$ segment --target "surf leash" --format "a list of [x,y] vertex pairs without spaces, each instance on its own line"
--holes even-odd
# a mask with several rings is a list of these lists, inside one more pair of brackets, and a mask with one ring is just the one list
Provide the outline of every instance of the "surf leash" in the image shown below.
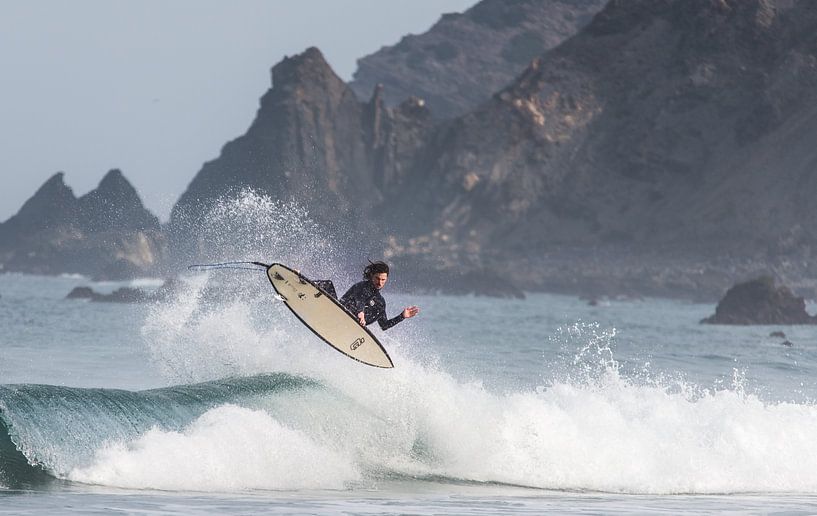
[[269,267],[269,265],[261,262],[253,261],[233,261],[229,262],[224,262],[209,264],[194,264],[188,266],[188,270],[195,271],[203,271],[219,269],[247,270],[256,271],[266,271]]

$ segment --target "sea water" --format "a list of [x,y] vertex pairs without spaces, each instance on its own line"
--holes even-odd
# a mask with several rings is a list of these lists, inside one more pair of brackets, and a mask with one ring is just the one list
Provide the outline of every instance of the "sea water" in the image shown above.
[[[202,294],[214,275],[187,277],[184,291],[168,302],[140,305],[96,303],[63,299],[73,286],[90,284],[98,290],[112,290],[117,284],[94,284],[78,277],[0,276],[0,416],[13,449],[0,447],[5,479],[0,481],[0,512],[275,512],[426,513],[657,512],[733,510],[811,512],[817,511],[817,344],[813,327],[705,327],[697,322],[714,311],[713,305],[654,299],[608,301],[595,306],[570,296],[531,294],[524,300],[386,294],[391,312],[410,302],[421,305],[421,315],[381,334],[396,366],[393,370],[372,369],[340,355],[302,328],[270,292],[263,274],[246,278],[248,297],[208,300]],[[769,334],[782,329],[792,346]]]
[[[0,274],[0,513],[76,513],[442,513],[471,514],[747,512],[816,513],[817,505],[817,331],[814,327],[729,327],[698,324],[715,306],[663,299],[606,299],[594,305],[572,296],[529,294],[525,300],[407,295],[384,290],[390,317],[408,303],[421,306],[421,315],[379,334],[396,367],[388,370],[366,367],[331,349],[303,327],[275,297],[263,273],[226,271],[181,275],[182,287],[168,300],[144,304],[112,304],[63,299],[73,287],[85,284],[105,293],[128,283],[95,283],[76,275],[54,278]],[[302,249],[271,249],[310,276],[333,277],[341,290],[355,281],[355,271],[333,271],[304,257]],[[221,221],[248,208],[225,208]],[[256,197],[249,208],[271,209]],[[784,330],[786,339],[769,335]]]

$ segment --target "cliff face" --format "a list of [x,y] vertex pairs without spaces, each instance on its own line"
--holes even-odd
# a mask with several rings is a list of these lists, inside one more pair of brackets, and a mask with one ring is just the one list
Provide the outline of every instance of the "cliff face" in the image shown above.
[[[202,251],[196,228],[218,199],[249,187],[277,199],[298,201],[316,221],[343,237],[353,228],[356,249],[387,241],[378,251],[433,289],[442,281],[440,271],[457,271],[481,283],[485,270],[510,270],[518,286],[562,291],[593,290],[672,295],[674,291],[718,293],[738,277],[769,270],[797,289],[798,279],[817,275],[812,257],[817,249],[817,149],[817,3],[805,0],[612,0],[573,36],[567,39],[602,3],[484,1],[462,15],[448,15],[428,33],[381,52],[399,67],[414,52],[412,78],[441,86],[426,99],[406,96],[403,79],[370,88],[364,103],[335,75],[316,48],[284,60],[272,69],[272,82],[247,133],[225,145],[219,157],[203,166],[173,209],[169,225],[176,249],[190,243],[192,252]],[[41,256],[71,261],[80,273],[92,266],[92,251],[106,257],[104,267],[130,263],[146,268],[158,258],[161,247],[152,235],[158,227],[120,173],[110,173],[95,191],[77,200],[57,174],[0,229],[0,250],[5,267],[33,271]],[[511,47],[534,52],[518,34],[563,34],[541,43],[546,50],[509,82]],[[483,103],[452,119],[435,119],[434,104],[458,113],[481,98]],[[463,100],[473,85],[494,91]]]
[[360,98],[368,98],[376,84],[385,85],[384,97],[387,105],[395,106],[410,96],[424,98],[434,117],[449,118],[464,114],[490,98],[492,94],[504,87],[520,74],[531,60],[570,37],[589,22],[593,15],[602,8],[607,0],[484,0],[465,12],[445,15],[425,34],[405,36],[397,45],[384,48],[358,60],[358,68],[350,85]]
[[369,103],[359,103],[352,91],[331,69],[317,49],[311,48],[299,55],[286,58],[272,69],[272,87],[263,97],[255,119],[246,133],[226,145],[217,159],[206,163],[190,184],[172,211],[170,229],[182,238],[207,213],[218,198],[249,188],[281,200],[295,200],[307,208],[316,221],[331,227],[357,228],[365,230],[371,222],[372,208],[383,203],[383,191],[401,183],[418,147],[422,146],[429,117],[420,100],[410,100],[394,110],[385,109],[381,90],[375,90]]
[[469,243],[473,249],[534,253],[558,244],[577,245],[615,243],[650,246],[667,244],[683,247],[757,249],[781,240],[814,242],[817,205],[804,199],[817,185],[817,149],[808,143],[817,139],[817,109],[814,104],[817,69],[817,5],[810,2],[643,0],[612,1],[581,33],[535,61],[516,81],[476,110],[439,129],[433,137],[433,149],[412,175],[409,197],[427,199],[416,211],[426,233],[443,230],[454,240]]
[[65,183],[63,173],[55,174],[24,204],[18,213],[0,225],[0,263],[3,271],[12,271],[45,274],[55,274],[67,272],[81,273],[97,277],[113,279],[153,273],[163,253],[164,243],[158,219],[145,209],[135,191],[119,170],[111,170],[95,189],[78,199]]
[[[297,199],[319,223],[355,229],[377,240],[389,234],[386,256],[404,265],[413,263],[420,278],[428,268],[471,271],[509,264],[525,278],[525,287],[570,291],[579,282],[637,285],[652,294],[671,294],[673,288],[709,288],[715,293],[738,276],[779,264],[785,274],[805,276],[816,240],[817,205],[809,198],[817,187],[815,140],[817,136],[817,4],[803,0],[613,0],[577,34],[533,60],[523,72],[478,107],[452,120],[436,121],[425,100],[413,97],[390,109],[388,86],[375,88],[369,102],[361,103],[313,48],[273,67],[273,86],[264,96],[255,120],[245,135],[227,144],[218,159],[204,165],[174,209],[170,228],[182,236],[218,197],[248,186],[279,199]],[[535,3],[501,3],[485,0],[468,12],[468,23],[479,23],[487,42],[499,32],[525,29]],[[489,85],[493,73],[476,66],[455,75]],[[452,77],[419,72],[415,76],[451,84]],[[743,256],[750,262],[738,265],[723,256]],[[443,24],[466,18],[448,16]],[[681,271],[669,280],[668,270]],[[648,284],[664,282],[656,291]],[[457,94],[445,98],[457,104]]]

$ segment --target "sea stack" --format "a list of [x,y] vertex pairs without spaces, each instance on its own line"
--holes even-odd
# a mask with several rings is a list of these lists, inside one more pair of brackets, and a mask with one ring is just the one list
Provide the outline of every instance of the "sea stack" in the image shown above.
[[795,296],[786,286],[776,286],[773,277],[761,277],[756,279],[735,285],[727,291],[724,297],[718,304],[714,315],[702,320],[703,324],[751,325],[794,325],[817,324],[817,317],[812,317],[806,312],[804,298]]

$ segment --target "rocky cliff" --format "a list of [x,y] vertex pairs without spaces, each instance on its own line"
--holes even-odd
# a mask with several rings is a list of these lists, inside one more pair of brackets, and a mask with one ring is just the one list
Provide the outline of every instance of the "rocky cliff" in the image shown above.
[[384,106],[381,89],[374,89],[368,103],[359,102],[350,88],[333,72],[318,49],[311,48],[299,55],[286,58],[272,68],[272,87],[263,97],[255,119],[246,133],[225,145],[219,157],[205,164],[192,181],[172,211],[170,225],[171,233],[184,240],[219,199],[247,188],[283,200],[294,200],[307,208],[311,217],[339,234],[353,229],[365,235],[377,230],[377,222],[372,220],[372,209],[382,204],[385,190],[398,190],[419,151],[424,145],[430,118],[421,100],[408,99],[392,110]]
[[[410,38],[383,53],[399,68],[411,60],[413,77],[441,85],[422,99],[396,79],[383,87],[365,86],[363,74],[349,87],[332,71],[317,48],[285,59],[272,69],[272,82],[247,133],[226,144],[217,158],[203,165],[173,210],[169,227],[176,248],[198,253],[207,242],[196,230],[218,200],[248,187],[280,200],[295,200],[332,235],[353,240],[348,247],[375,249],[399,266],[414,285],[444,290],[444,272],[475,284],[502,277],[494,285],[595,294],[717,295],[737,279],[769,271],[802,294],[809,288],[817,294],[817,267],[812,258],[817,250],[817,205],[812,199],[817,183],[817,3],[803,0],[612,0],[587,23],[602,2],[503,2],[485,0],[464,14],[446,17],[426,35]],[[149,236],[158,227],[120,176],[107,177],[95,192],[77,200],[58,174],[0,229],[0,247],[6,269],[42,271],[41,256],[67,258],[74,267],[89,267],[93,251],[107,257],[104,267],[131,262],[147,268],[158,252]],[[477,84],[495,92],[463,100],[462,92]],[[551,45],[509,82],[514,67]],[[455,118],[435,117],[435,102],[443,114],[463,113]],[[360,102],[352,88],[369,90]],[[130,235],[127,244],[114,236]]]
[[358,60],[358,68],[350,85],[361,99],[368,99],[376,84],[385,85],[384,97],[388,106],[394,106],[411,96],[423,97],[435,117],[448,118],[464,114],[490,98],[492,94],[503,88],[519,75],[531,60],[570,37],[589,22],[593,15],[601,9],[607,0],[484,0],[463,13],[446,14],[429,30],[423,34],[406,36],[399,42]]
[[[815,270],[811,259],[817,240],[817,205],[809,199],[817,187],[817,152],[811,143],[817,138],[817,3],[791,0],[613,0],[577,34],[537,57],[519,76],[478,107],[452,120],[436,121],[425,100],[411,96],[393,109],[387,104],[388,86],[375,88],[364,103],[332,71],[316,48],[284,60],[272,69],[272,83],[248,132],[225,146],[217,159],[204,165],[172,212],[171,229],[184,237],[218,197],[248,186],[277,198],[299,200],[318,222],[341,230],[353,227],[374,241],[386,240],[384,254],[422,278],[427,270],[456,270],[477,277],[484,270],[512,270],[520,288],[600,293],[636,292],[664,295],[702,291],[713,297],[739,277],[769,270],[796,287]],[[468,12],[482,20],[487,42],[493,29],[526,23],[532,3],[497,3],[486,0]],[[463,75],[478,82],[492,75],[477,68]]]
[[3,271],[53,274],[70,272],[81,273],[100,278],[115,279],[153,273],[163,254],[164,240],[158,219],[145,209],[136,191],[118,170],[110,170],[95,189],[78,199],[64,181],[64,174],[60,172],[49,178],[15,215],[0,225],[0,263]]
[[690,270],[730,253],[762,261],[792,262],[780,256],[796,257],[800,274],[805,273],[816,239],[817,204],[806,199],[817,187],[817,148],[810,144],[817,138],[817,88],[817,4],[805,1],[626,0],[610,2],[583,31],[533,62],[519,78],[477,109],[436,130],[428,153],[411,174],[412,182],[387,205],[392,213],[413,212],[414,244],[395,248],[396,255],[425,246],[434,254],[449,252],[454,262],[464,256],[513,260],[520,256],[551,258],[548,252],[575,264],[562,273],[573,277],[610,254],[648,266],[685,257]]

